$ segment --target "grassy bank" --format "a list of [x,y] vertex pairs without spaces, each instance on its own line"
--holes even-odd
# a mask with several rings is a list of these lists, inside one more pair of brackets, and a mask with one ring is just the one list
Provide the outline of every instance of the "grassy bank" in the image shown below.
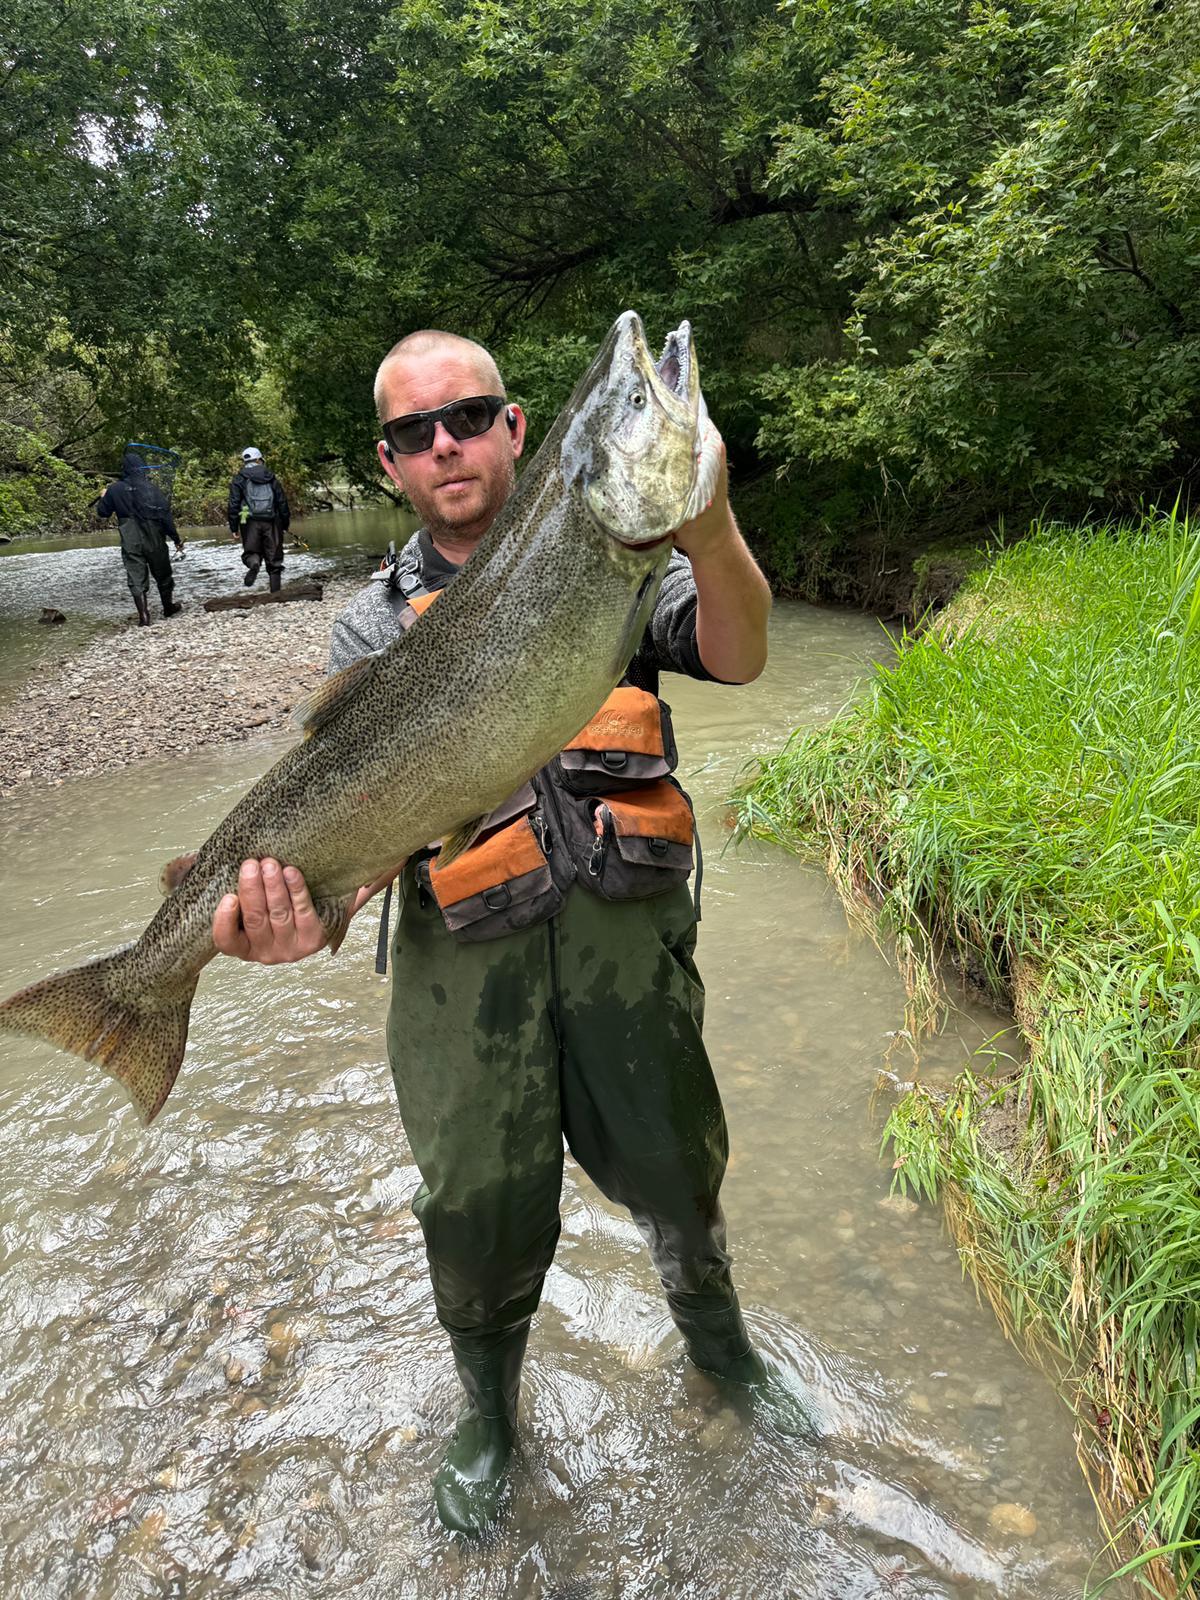
[[848,902],[892,936],[907,978],[913,1033],[934,1025],[941,1005],[935,958],[948,951],[1014,1008],[1029,1049],[1028,1064],[1007,1076],[966,1071],[948,1096],[919,1086],[896,1106],[887,1125],[901,1184],[944,1202],[966,1260],[1009,1329],[1053,1368],[1077,1410],[1081,1454],[1101,1505],[1135,1551],[1141,1580],[1155,1593],[1188,1592],[1200,1569],[1200,797],[1200,534],[1172,516],[1094,533],[1042,527],[969,582],[934,630],[903,646],[858,707],[768,759],[742,801],[745,826],[823,855]]

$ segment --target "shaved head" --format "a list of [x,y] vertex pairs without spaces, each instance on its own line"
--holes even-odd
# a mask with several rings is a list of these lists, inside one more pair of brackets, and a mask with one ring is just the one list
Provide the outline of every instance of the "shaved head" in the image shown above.
[[459,335],[439,330],[427,329],[413,332],[396,343],[382,360],[377,371],[374,387],[374,399],[379,421],[386,421],[388,406],[386,397],[389,370],[394,366],[422,360],[445,353],[467,361],[478,374],[479,384],[478,393],[506,395],[506,389],[494,359],[486,348],[474,341]]

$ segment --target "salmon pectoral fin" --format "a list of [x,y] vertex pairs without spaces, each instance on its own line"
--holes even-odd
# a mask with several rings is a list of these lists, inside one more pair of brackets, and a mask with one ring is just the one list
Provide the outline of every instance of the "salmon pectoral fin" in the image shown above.
[[470,820],[456,829],[443,840],[438,856],[438,866],[447,866],[466,851],[478,838],[488,819],[489,813]]
[[353,908],[356,895],[352,894],[341,899],[319,899],[314,902],[314,908],[329,937],[327,945],[330,954],[335,954],[343,941],[353,914]]
[[191,1003],[197,980],[164,996],[148,993],[131,1000],[126,968],[135,947],[131,946],[32,985],[0,1004],[0,1029],[42,1038],[99,1065],[120,1082],[147,1126],[162,1106],[178,1074],[186,1046]]

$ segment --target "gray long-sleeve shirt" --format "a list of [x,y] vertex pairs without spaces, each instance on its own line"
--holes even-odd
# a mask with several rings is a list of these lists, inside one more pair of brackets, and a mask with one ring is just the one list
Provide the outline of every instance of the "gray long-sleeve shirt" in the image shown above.
[[[403,631],[400,619],[409,594],[441,589],[459,570],[442,556],[424,529],[417,531],[399,552],[391,582],[372,581],[349,603],[333,626],[330,645],[329,672],[339,671],[358,658],[386,647]],[[628,670],[629,680],[636,686],[657,694],[660,672],[672,671],[701,680],[714,681],[701,663],[696,640],[696,590],[688,557],[677,551],[673,553],[650,621]]]

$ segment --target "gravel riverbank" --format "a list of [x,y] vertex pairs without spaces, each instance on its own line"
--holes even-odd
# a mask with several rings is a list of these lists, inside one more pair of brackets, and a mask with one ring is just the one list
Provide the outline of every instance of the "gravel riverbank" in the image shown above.
[[330,631],[337,615],[362,583],[343,579],[326,583],[322,602],[305,601],[209,614],[196,603],[168,621],[158,616],[148,630],[131,623],[95,642],[51,670],[34,676],[0,711],[0,797],[7,798],[24,784],[60,784],[68,779],[112,770],[148,757],[178,754],[284,727],[293,703],[314,686],[325,669]]

